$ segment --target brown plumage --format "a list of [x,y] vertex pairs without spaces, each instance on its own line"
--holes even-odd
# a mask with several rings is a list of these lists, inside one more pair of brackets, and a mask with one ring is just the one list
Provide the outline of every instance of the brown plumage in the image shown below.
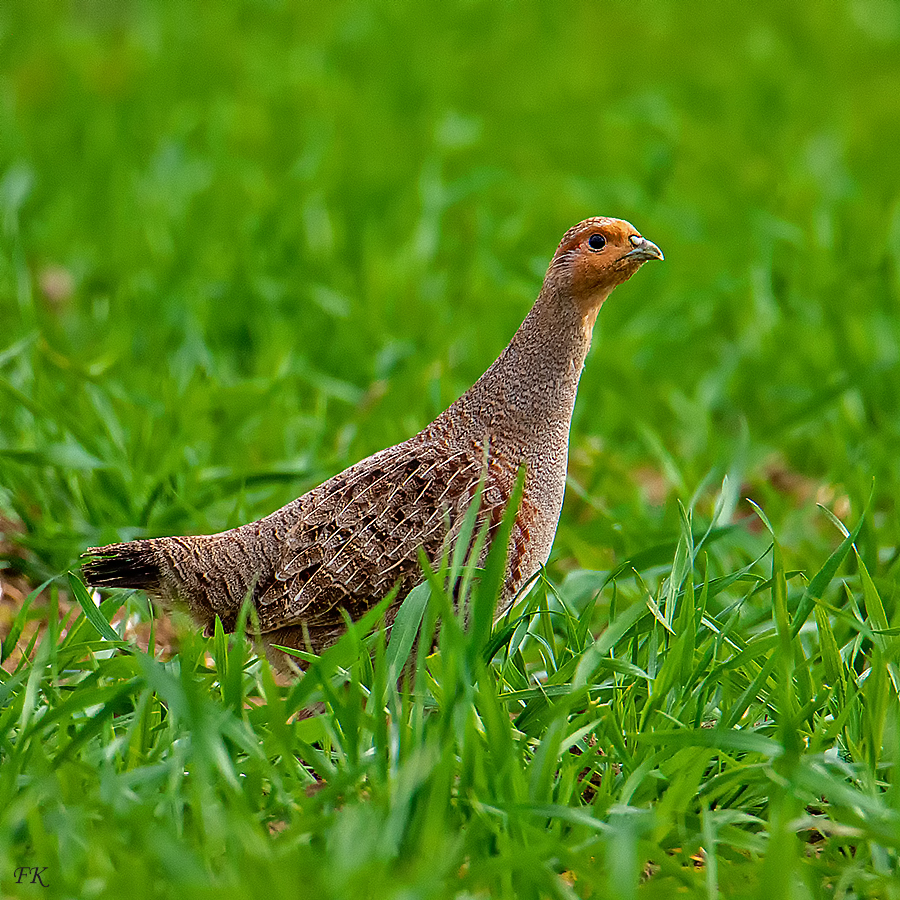
[[661,251],[623,220],[593,217],[568,230],[557,248],[534,306],[504,351],[474,386],[416,436],[359,462],[263,519],[216,535],[154,538],[88,549],[83,572],[92,586],[141,588],[164,602],[183,601],[208,632],[218,614],[227,630],[232,629],[245,596],[251,594],[258,613],[260,636],[265,643],[322,651],[343,632],[342,607],[355,619],[399,584],[397,600],[387,617],[390,622],[402,597],[420,580],[419,547],[434,561],[456,535],[481,478],[486,476],[478,521],[493,531],[499,524],[522,462],[526,467],[524,493],[511,533],[506,577],[498,615],[507,609],[518,589],[548,560],[563,500],[570,424],[579,380],[599,308],[611,291],[650,259],[664,259]]

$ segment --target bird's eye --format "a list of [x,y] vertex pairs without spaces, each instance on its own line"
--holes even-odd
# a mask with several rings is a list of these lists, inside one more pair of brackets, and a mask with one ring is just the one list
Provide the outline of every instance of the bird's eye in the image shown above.
[[601,233],[593,233],[588,240],[588,246],[593,250],[598,251],[603,249],[606,244],[606,239]]

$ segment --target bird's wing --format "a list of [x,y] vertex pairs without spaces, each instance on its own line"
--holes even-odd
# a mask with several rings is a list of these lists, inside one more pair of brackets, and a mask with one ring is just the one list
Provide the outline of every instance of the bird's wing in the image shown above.
[[[448,535],[453,535],[476,491],[485,462],[476,449],[452,451],[440,446],[408,442],[371,456],[319,486],[305,497],[298,518],[287,535],[275,578],[256,600],[261,632],[305,622],[311,626],[334,617],[334,607],[343,606],[356,615],[385,596],[399,583],[403,593],[422,577],[417,553],[421,546],[431,560],[439,557]],[[480,518],[493,514],[505,504],[500,490],[491,489],[489,502],[482,502]]]

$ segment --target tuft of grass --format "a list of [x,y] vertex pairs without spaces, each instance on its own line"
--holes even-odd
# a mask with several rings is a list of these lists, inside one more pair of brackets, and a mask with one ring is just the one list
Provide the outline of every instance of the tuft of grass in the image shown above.
[[[887,622],[880,593],[863,566],[843,577],[860,523],[816,573],[786,572],[776,533],[763,557],[723,577],[711,576],[716,547],[692,532],[692,513],[685,510],[678,545],[668,565],[612,574],[580,613],[566,591],[542,576],[501,621],[491,625],[506,545],[496,542],[479,577],[455,554],[406,599],[388,641],[378,608],[320,656],[304,654],[305,673],[291,685],[277,682],[264,658],[248,655],[242,624],[235,636],[182,633],[180,653],[168,661],[123,642],[109,624],[115,610],[134,601],[122,593],[98,606],[76,578],[70,583],[82,610],[58,632],[54,626],[0,686],[0,876],[7,891],[18,866],[44,865],[56,896],[232,896],[261,891],[313,897],[621,897],[894,896],[900,875],[900,807],[896,782],[900,732],[900,635]],[[601,606],[609,612],[597,638],[588,626]]]

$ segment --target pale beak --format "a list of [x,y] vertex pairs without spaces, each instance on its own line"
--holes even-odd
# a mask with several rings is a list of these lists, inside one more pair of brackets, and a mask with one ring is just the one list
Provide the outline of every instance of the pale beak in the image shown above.
[[643,262],[650,260],[664,260],[664,256],[661,250],[653,243],[645,238],[638,236],[634,236],[631,240],[634,248],[626,254],[624,258]]

